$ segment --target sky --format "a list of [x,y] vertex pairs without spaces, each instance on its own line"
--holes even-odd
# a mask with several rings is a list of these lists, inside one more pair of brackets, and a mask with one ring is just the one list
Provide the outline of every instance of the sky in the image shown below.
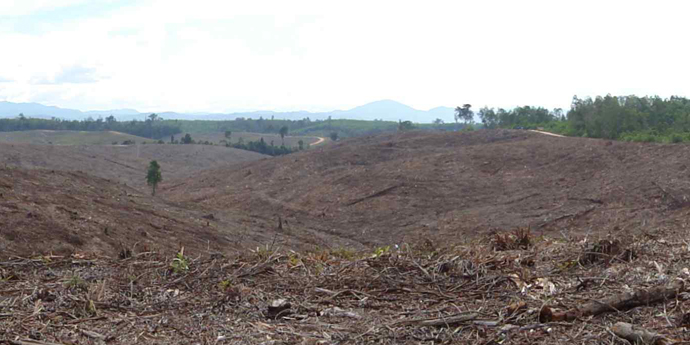
[[140,111],[225,112],[252,110],[292,111],[297,110],[320,111],[347,109],[377,100],[392,99],[421,110],[465,104],[510,108],[521,104],[568,109],[573,96],[622,95],[690,96],[686,18],[690,1],[527,1],[447,1],[365,0],[266,1],[156,0],[0,0],[0,101],[31,102],[83,110],[134,108]]

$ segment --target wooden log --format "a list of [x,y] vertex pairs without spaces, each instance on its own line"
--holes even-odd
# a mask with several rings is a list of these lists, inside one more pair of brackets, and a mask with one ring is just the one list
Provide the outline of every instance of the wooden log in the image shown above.
[[618,322],[610,329],[615,335],[628,341],[632,344],[666,345],[673,344],[673,341],[659,334],[655,333],[649,331],[631,324],[622,322]]
[[676,298],[677,294],[686,291],[685,281],[678,280],[669,285],[621,293],[600,300],[596,300],[586,303],[579,307],[564,311],[553,311],[548,307],[544,307],[540,313],[540,322],[563,321],[572,321],[580,317],[593,316],[608,312],[615,312],[627,310],[640,306],[653,304]]

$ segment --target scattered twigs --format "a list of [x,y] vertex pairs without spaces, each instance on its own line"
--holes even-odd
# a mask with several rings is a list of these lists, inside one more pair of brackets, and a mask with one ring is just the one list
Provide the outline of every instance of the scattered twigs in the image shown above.
[[394,325],[405,325],[428,326],[448,326],[456,324],[474,320],[478,317],[478,313],[465,313],[456,315],[439,318],[425,319],[402,320],[394,322],[393,326]]
[[8,340],[9,343],[13,345],[63,345],[63,344],[47,342],[45,342],[29,339],[22,339],[20,340]]

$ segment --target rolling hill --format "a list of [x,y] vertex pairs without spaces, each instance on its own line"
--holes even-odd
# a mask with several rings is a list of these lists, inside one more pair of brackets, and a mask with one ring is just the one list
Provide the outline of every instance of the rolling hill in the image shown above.
[[119,132],[109,131],[65,131],[43,130],[32,130],[30,131],[0,132],[0,142],[9,143],[49,144],[50,145],[111,145],[114,143],[122,144],[123,141],[130,140],[139,143],[155,141],[152,139],[141,137]]
[[[685,158],[690,151],[690,146],[648,145],[576,138],[558,138],[525,131],[495,130],[466,133],[431,133],[417,132],[352,139],[323,148],[279,158],[241,164],[231,171],[220,168],[205,171],[192,180],[177,181],[163,191],[167,199],[198,204],[220,212],[227,208],[240,209],[260,219],[274,220],[280,217],[289,221],[291,230],[283,235],[289,245],[300,243],[297,234],[327,234],[333,238],[369,246],[409,242],[422,237],[450,242],[528,226],[536,233],[556,236],[589,232],[636,232],[651,228],[677,226],[685,213],[690,187],[684,181],[687,168]],[[330,243],[315,238],[310,242],[322,246]]]

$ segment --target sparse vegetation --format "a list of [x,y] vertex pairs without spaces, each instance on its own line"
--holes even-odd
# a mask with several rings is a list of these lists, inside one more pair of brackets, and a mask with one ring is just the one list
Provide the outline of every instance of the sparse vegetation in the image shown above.
[[152,196],[155,196],[156,189],[158,184],[162,181],[162,176],[160,166],[156,160],[150,162],[147,173],[146,180],[148,185],[152,187]]
[[188,133],[186,133],[184,137],[181,139],[181,143],[184,144],[193,144],[195,143],[190,134]]
[[184,248],[182,248],[176,255],[173,259],[171,264],[170,265],[171,268],[175,274],[179,274],[186,273],[189,269],[189,260],[184,254]]

